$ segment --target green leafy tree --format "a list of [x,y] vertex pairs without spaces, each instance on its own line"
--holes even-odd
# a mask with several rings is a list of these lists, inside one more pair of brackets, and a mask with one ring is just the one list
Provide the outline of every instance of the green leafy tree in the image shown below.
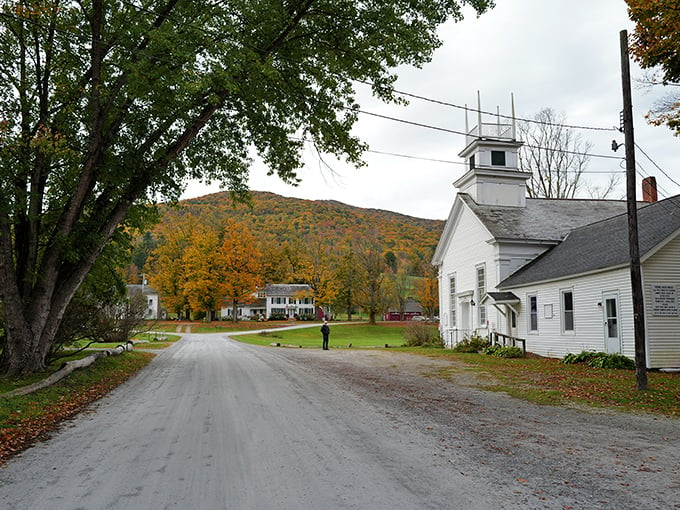
[[[132,258],[132,262],[138,270],[144,270],[148,259],[152,252],[157,246],[157,241],[153,236],[151,232],[146,231],[133,247]],[[137,283],[137,281],[133,281],[132,283]]]
[[297,170],[302,167],[303,138],[313,140],[320,151],[340,156],[359,166],[364,145],[350,133],[358,115],[354,94],[357,81],[369,82],[376,97],[394,101],[392,69],[402,64],[423,65],[439,44],[435,29],[448,18],[460,19],[462,6],[470,5],[480,14],[492,5],[492,0],[387,0],[379,2],[340,0],[258,0],[131,2],[93,0],[89,2],[4,0],[0,4],[0,243],[0,283],[6,335],[0,362],[0,373],[28,373],[43,368],[65,310],[113,233],[141,219],[131,212],[158,197],[178,197],[188,177],[223,182],[236,196],[246,191],[251,149],[286,182],[297,182]]
[[386,252],[384,256],[386,265],[394,272],[396,272],[397,271],[398,261],[396,256],[392,250]]
[[386,283],[387,293],[388,302],[397,309],[400,315],[400,320],[404,320],[405,307],[412,293],[412,288],[411,279],[404,268],[400,268],[395,272],[390,269],[387,272],[387,279]]

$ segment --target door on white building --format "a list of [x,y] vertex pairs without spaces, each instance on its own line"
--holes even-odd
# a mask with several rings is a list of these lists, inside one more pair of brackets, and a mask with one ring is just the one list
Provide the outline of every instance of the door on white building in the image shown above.
[[471,327],[471,309],[469,301],[465,300],[460,300],[460,329],[463,335],[469,335]]
[[506,306],[506,317],[508,328],[508,334],[512,337],[517,337],[517,315],[516,311],[511,308],[510,306]]
[[619,309],[618,302],[618,294],[612,293],[607,294],[603,294],[604,331],[605,352],[612,354],[621,352],[620,331]]

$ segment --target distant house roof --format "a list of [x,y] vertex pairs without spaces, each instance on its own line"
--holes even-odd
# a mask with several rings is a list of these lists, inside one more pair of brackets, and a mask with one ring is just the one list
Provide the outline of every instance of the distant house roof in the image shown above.
[[299,292],[304,292],[311,291],[311,287],[307,284],[267,284],[265,289],[265,293],[267,297],[274,296],[291,296]]
[[414,299],[412,298],[408,298],[404,306],[404,312],[407,313],[422,313],[423,309],[422,305]]
[[626,202],[609,200],[553,199],[526,198],[526,207],[493,206],[477,204],[468,194],[458,194],[462,200],[476,215],[496,240],[522,240],[561,241],[572,229],[626,212]]
[[[509,276],[498,285],[498,289],[507,289],[541,281],[547,281],[628,264],[630,259],[628,241],[628,221],[627,214],[620,214],[613,217],[574,229],[563,242],[544,253]],[[656,247],[680,231],[680,195],[662,201],[638,206],[638,230],[640,253],[641,258],[653,251]]]

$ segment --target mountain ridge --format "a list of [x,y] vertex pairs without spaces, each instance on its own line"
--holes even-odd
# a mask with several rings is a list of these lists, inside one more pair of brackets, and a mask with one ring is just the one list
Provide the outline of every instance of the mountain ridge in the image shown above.
[[421,218],[383,209],[357,207],[332,199],[322,199],[314,200],[288,197],[265,191],[250,191],[252,207],[241,204],[233,204],[229,192],[225,191],[182,200],[175,205],[161,205],[162,222],[171,222],[179,216],[191,214],[216,226],[223,224],[228,218],[245,224],[257,239],[273,238],[279,242],[292,242],[309,238],[320,238],[325,245],[338,246],[345,239],[371,239],[377,241],[385,253],[391,251],[400,259],[429,264],[431,256],[443,230],[445,221]]

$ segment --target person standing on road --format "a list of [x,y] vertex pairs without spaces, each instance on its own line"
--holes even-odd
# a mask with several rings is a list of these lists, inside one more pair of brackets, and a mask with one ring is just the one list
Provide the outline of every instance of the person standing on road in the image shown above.
[[326,320],[324,320],[323,324],[320,331],[321,331],[323,339],[323,344],[322,346],[323,350],[329,350],[328,345],[330,332],[330,328]]

